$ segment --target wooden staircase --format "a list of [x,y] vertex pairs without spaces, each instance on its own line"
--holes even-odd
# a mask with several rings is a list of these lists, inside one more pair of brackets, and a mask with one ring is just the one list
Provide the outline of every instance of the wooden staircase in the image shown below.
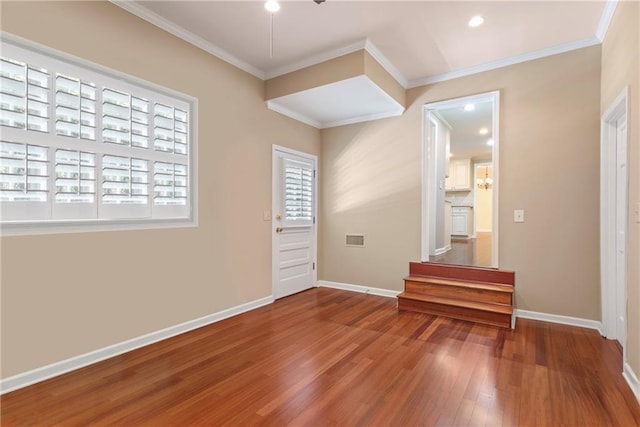
[[515,279],[515,272],[487,268],[431,263],[419,263],[411,262],[410,267],[410,274],[405,279],[405,291],[398,296],[398,309],[403,310],[420,312],[502,327],[511,328],[513,311],[513,299]]

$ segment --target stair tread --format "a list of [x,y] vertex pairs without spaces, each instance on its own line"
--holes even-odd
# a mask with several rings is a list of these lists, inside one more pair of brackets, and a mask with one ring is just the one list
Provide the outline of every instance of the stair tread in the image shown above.
[[511,305],[495,303],[488,303],[471,301],[454,298],[449,298],[443,297],[420,293],[404,292],[397,296],[400,298],[422,301],[440,304],[467,308],[506,314],[513,314],[513,309]]
[[431,283],[440,285],[464,287],[478,289],[499,291],[497,292],[514,293],[514,288],[512,285],[497,283],[456,279],[445,278],[432,276],[421,276],[411,275],[404,278],[405,281],[409,281],[427,283]]

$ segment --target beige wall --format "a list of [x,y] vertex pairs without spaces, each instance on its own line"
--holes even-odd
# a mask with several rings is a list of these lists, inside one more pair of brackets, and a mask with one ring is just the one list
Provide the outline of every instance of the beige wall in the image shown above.
[[[518,308],[590,319],[600,320],[599,259],[599,195],[593,189],[599,187],[600,46],[595,46],[483,73],[412,89],[407,94],[408,111],[401,117],[322,130],[322,216],[331,220],[324,220],[323,243],[320,255],[320,279],[397,290],[402,290],[402,279],[408,272],[408,263],[420,258],[421,160],[422,106],[427,103],[500,89],[500,267],[516,271],[516,303]],[[365,249],[344,247],[344,233],[359,232],[367,236]],[[514,208],[526,210],[526,224],[516,224],[512,222]]]
[[372,55],[365,51],[364,56],[364,60],[365,74],[375,83],[389,95],[394,98],[397,102],[403,106],[406,106],[406,91],[377,61]]
[[270,79],[265,82],[265,100],[268,100],[347,79],[365,74],[364,50],[360,50],[342,56]]
[[[106,2],[33,2],[13,3],[2,1],[2,30],[12,33],[199,98],[199,228],[84,233],[2,238],[1,281],[2,307],[2,378],[271,295],[271,223],[263,221],[261,213],[271,205],[271,145],[277,144],[319,155],[320,131],[265,109],[263,82]],[[246,176],[237,175],[239,167]]]
[[601,113],[605,112],[625,86],[629,86],[628,147],[629,169],[629,200],[627,292],[628,304],[628,335],[627,348],[628,362],[636,374],[640,376],[640,228],[640,224],[635,221],[635,209],[640,202],[640,59],[640,32],[638,23],[640,22],[640,7],[638,1],[630,2],[619,2],[602,47],[602,74]]
[[473,182],[476,194],[476,203],[474,207],[476,220],[475,227],[476,231],[482,230],[483,231],[491,231],[492,227],[492,206],[493,188],[486,189],[477,189],[476,182],[477,179],[485,179],[485,172],[489,173],[487,177],[493,179],[492,165],[485,169],[485,164],[478,167],[476,175]]

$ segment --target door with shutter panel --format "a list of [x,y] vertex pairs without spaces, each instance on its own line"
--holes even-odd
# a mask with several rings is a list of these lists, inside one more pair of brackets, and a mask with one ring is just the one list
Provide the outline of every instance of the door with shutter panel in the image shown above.
[[316,157],[314,156],[274,146],[273,155],[273,229],[272,233],[273,259],[273,293],[275,298],[280,298],[314,287],[316,280],[316,168]]

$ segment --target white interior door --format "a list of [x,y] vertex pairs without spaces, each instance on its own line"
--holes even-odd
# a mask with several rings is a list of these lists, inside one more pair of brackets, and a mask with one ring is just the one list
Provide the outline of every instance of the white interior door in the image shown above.
[[272,202],[273,218],[272,244],[273,270],[273,298],[280,298],[314,287],[317,280],[316,267],[316,243],[317,239],[316,224],[316,156],[287,149],[283,147],[273,146],[273,198]]

